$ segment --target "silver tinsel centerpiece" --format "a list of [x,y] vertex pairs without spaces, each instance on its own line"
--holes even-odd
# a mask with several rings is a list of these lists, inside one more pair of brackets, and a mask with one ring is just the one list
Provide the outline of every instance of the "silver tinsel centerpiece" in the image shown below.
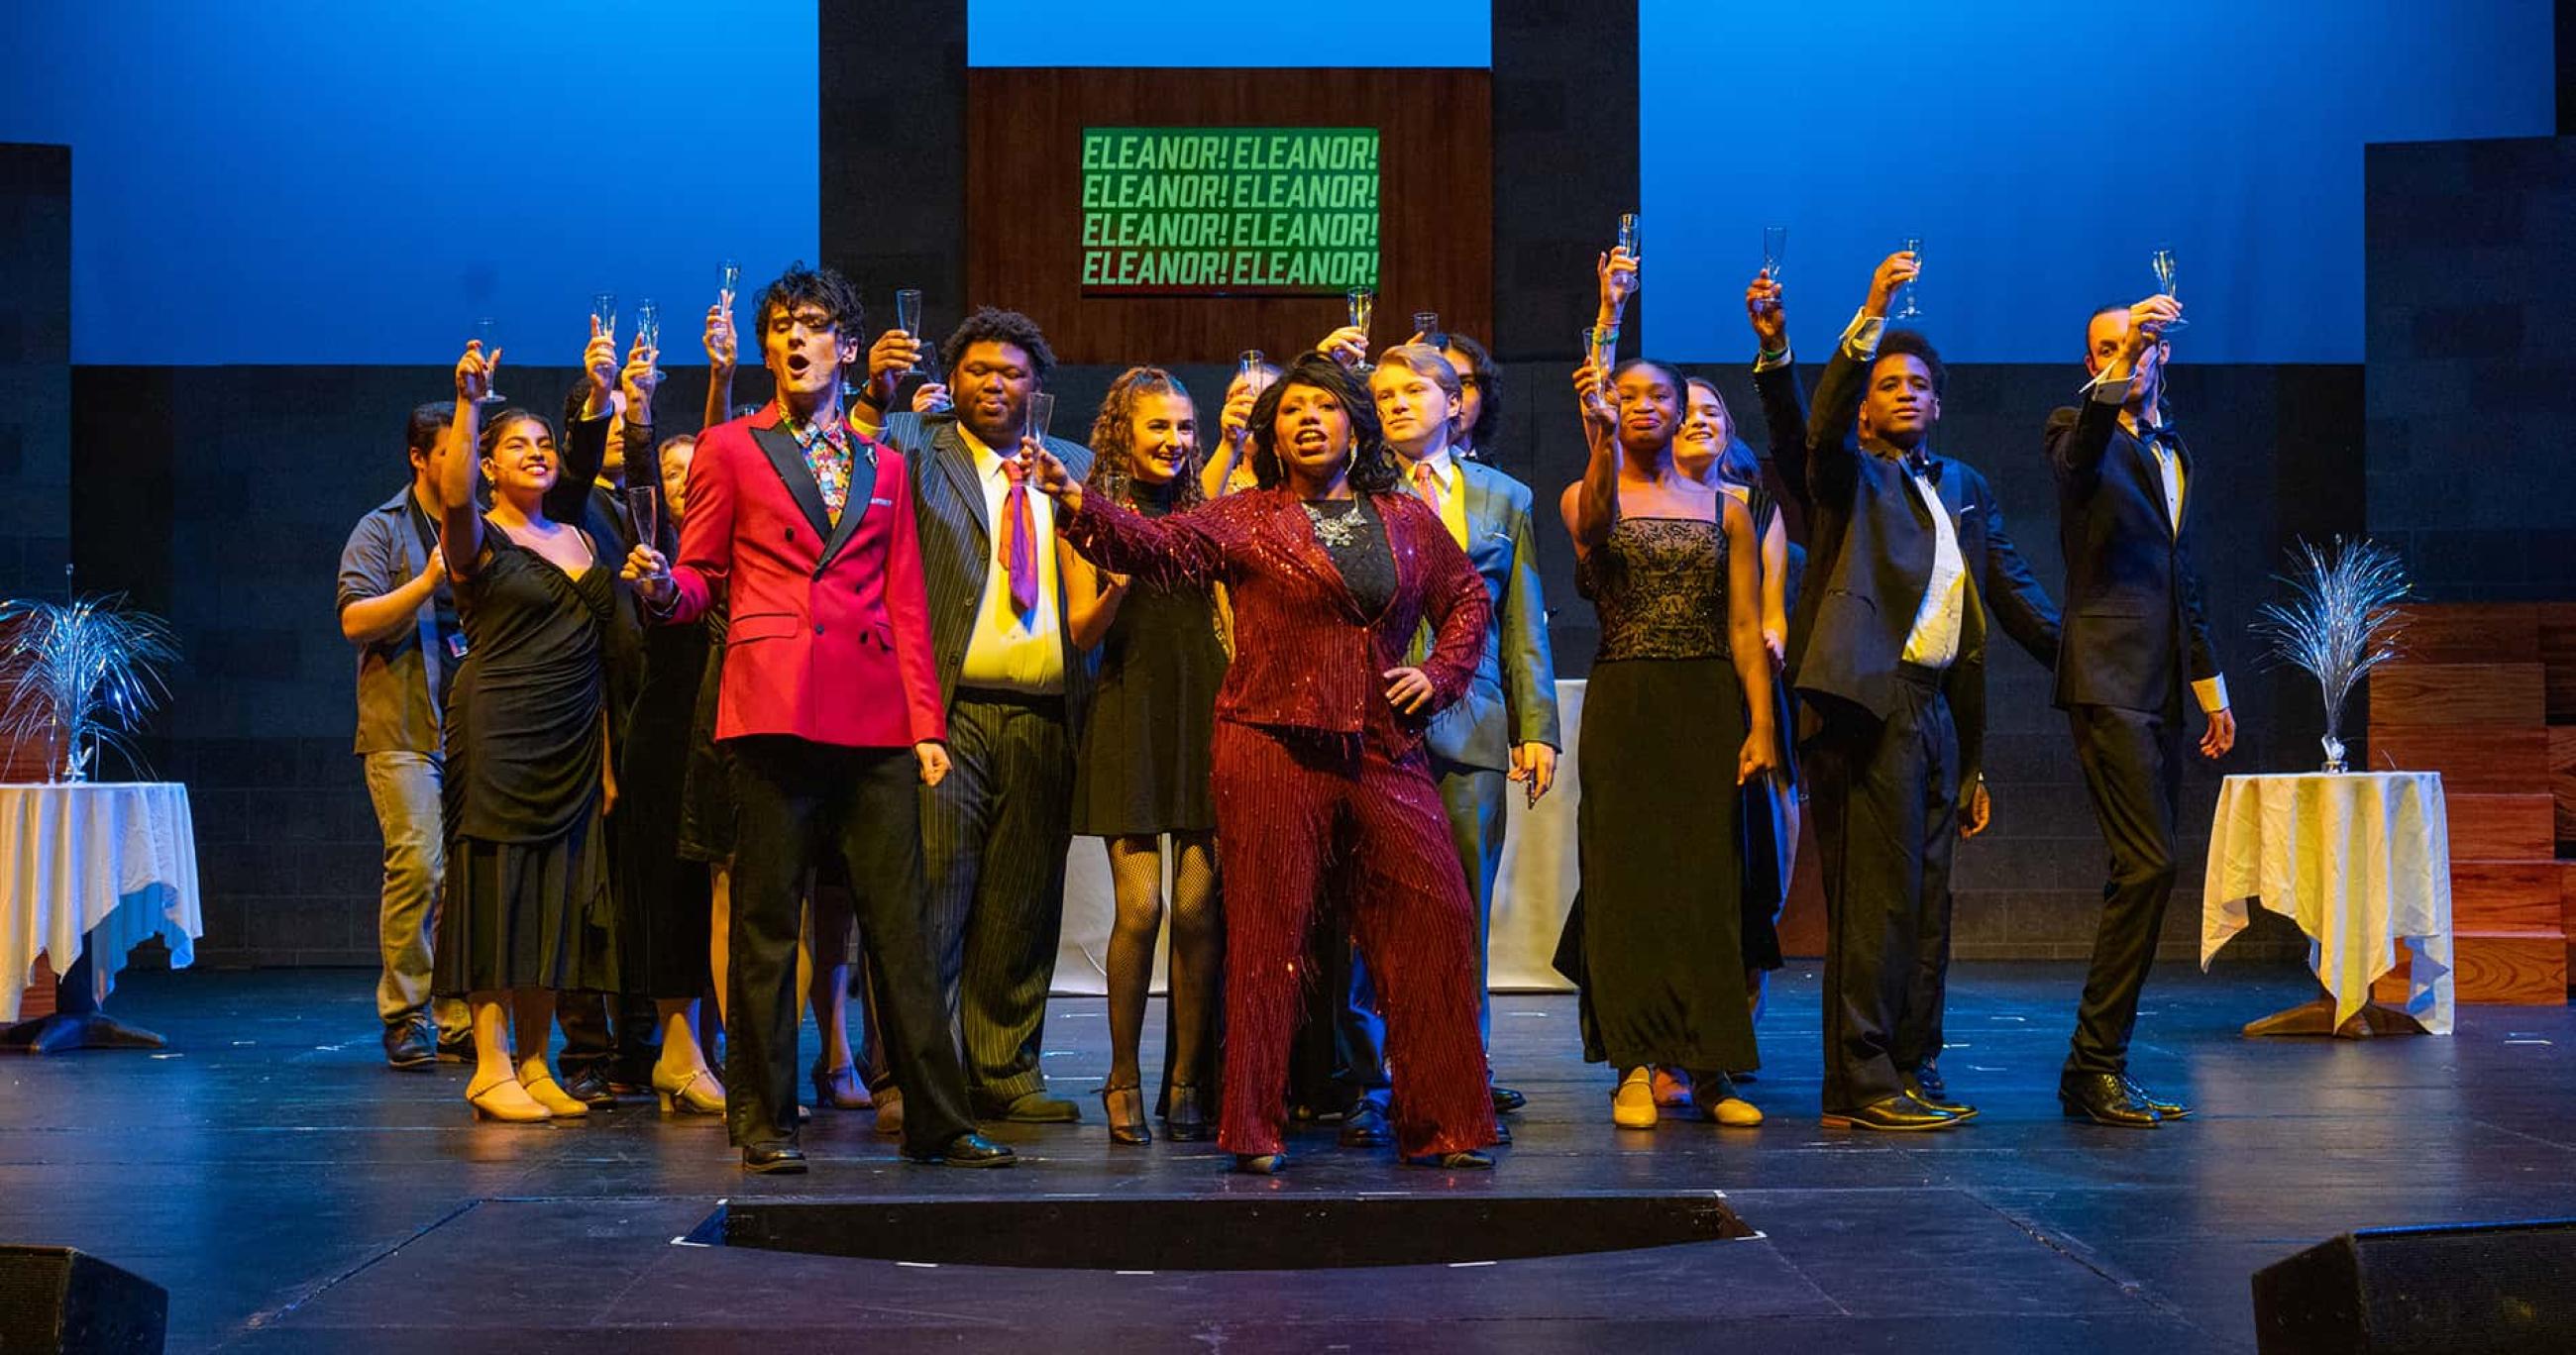
[[2404,621],[2397,605],[2409,591],[2403,564],[2395,551],[2367,540],[2348,542],[2339,536],[2325,553],[2303,539],[2292,553],[2290,573],[2274,576],[2290,588],[2289,602],[2263,604],[2252,630],[2269,641],[2271,666],[2292,665],[2313,674],[2320,687],[2325,712],[2325,773],[2346,771],[2340,727],[2344,706],[2353,687],[2374,667],[2398,656],[2397,640]]
[[0,601],[0,740],[14,747],[51,746],[59,755],[47,759],[49,779],[85,781],[102,748],[115,748],[131,765],[140,763],[129,737],[169,693],[161,671],[181,654],[174,632],[162,618],[125,608],[121,596],[78,598],[59,603],[27,599]]

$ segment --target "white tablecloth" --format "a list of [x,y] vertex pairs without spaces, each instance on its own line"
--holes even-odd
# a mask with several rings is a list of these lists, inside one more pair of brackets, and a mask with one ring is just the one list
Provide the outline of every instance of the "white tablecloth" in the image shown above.
[[81,956],[84,936],[89,938],[95,997],[104,1001],[131,948],[157,934],[168,946],[174,967],[190,964],[202,921],[191,813],[185,786],[177,783],[90,783],[45,785],[0,785],[0,1022],[14,1021],[38,953],[45,952],[57,973],[66,970]]
[[[1557,686],[1562,742],[1554,789],[1532,809],[1518,785],[1506,786],[1507,834],[1492,907],[1488,986],[1496,990],[1563,991],[1573,988],[1550,964],[1577,885],[1576,818],[1579,732],[1586,688],[1583,681],[1559,681]],[[1056,992],[1095,995],[1105,992],[1105,958],[1115,905],[1103,843],[1097,838],[1075,838],[1069,856],[1065,907],[1054,986]],[[1156,988],[1160,990],[1169,952],[1168,936],[1157,952]]]
[[2338,1027],[2369,1002],[2373,982],[2395,968],[2395,945],[2402,940],[2410,950],[2408,1012],[2433,1034],[2449,1034],[2453,1023],[2451,880],[2444,791],[2437,772],[2378,773],[2230,776],[2224,780],[2211,835],[2206,871],[2201,959],[2205,971],[2223,944],[2247,926],[2249,898],[2294,920],[2311,941],[2310,965],[2335,1001]]

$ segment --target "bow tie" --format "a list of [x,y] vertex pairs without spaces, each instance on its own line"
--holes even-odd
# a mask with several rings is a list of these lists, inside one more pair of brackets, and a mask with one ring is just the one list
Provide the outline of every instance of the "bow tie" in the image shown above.
[[2152,445],[2160,443],[2178,448],[2182,442],[2177,428],[2173,423],[2167,422],[2162,424],[2142,429],[2139,440]]
[[1902,464],[1909,474],[1921,477],[1936,486],[1940,483],[1942,472],[1942,462],[1929,456],[1918,448],[1902,457]]

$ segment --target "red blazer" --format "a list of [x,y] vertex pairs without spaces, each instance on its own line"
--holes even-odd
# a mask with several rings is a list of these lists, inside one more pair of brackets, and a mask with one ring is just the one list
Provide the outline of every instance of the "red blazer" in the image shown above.
[[906,463],[898,451],[851,434],[855,453],[850,493],[837,527],[827,521],[821,491],[774,404],[703,433],[690,469],[679,556],[672,569],[678,597],[667,620],[687,624],[731,598],[715,738],[784,733],[829,746],[896,748],[945,738]]
[[1355,735],[1364,732],[1373,711],[1388,710],[1382,673],[1406,663],[1412,641],[1427,620],[1435,631],[1434,643],[1420,666],[1435,690],[1427,710],[1394,719],[1398,732],[1416,741],[1434,713],[1460,699],[1475,674],[1485,642],[1491,604],[1482,580],[1436,515],[1410,494],[1370,496],[1385,526],[1398,569],[1395,595],[1374,621],[1362,614],[1292,491],[1275,488],[1239,492],[1187,512],[1150,520],[1096,493],[1085,493],[1080,511],[1059,519],[1059,528],[1077,551],[1102,567],[1162,584],[1224,582],[1229,588],[1238,648],[1219,693],[1217,715],[1233,722]]

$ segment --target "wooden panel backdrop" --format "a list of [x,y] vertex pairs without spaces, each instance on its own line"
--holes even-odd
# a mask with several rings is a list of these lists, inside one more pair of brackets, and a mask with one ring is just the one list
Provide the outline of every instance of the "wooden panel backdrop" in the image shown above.
[[1021,310],[1039,321],[1060,361],[1069,364],[1228,362],[1247,347],[1281,358],[1303,350],[1346,320],[1337,297],[1086,297],[1081,290],[1081,133],[1086,126],[1253,127],[1375,127],[1381,132],[1381,264],[1373,342],[1383,348],[1407,337],[1413,312],[1433,309],[1452,330],[1490,337],[1493,313],[1491,73],[1480,70],[1164,70],[1012,68],[968,71],[966,305],[991,304]]

